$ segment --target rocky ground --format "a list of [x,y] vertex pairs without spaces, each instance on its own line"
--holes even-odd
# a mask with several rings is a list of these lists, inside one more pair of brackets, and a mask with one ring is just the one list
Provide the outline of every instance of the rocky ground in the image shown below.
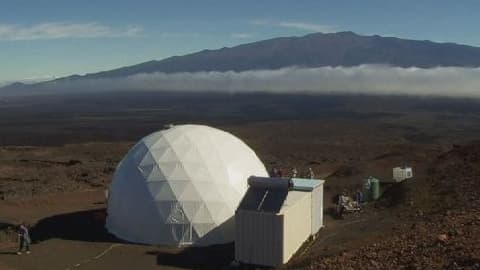
[[[267,168],[282,168],[287,175],[294,166],[303,175],[311,166],[318,177],[327,179],[325,187],[325,206],[331,208],[333,195],[344,190],[351,192],[362,186],[364,179],[370,175],[383,179],[391,177],[391,168],[406,163],[414,166],[414,179],[388,187],[381,200],[368,206],[364,212],[338,220],[326,215],[326,226],[315,241],[308,242],[284,268],[293,269],[479,269],[479,213],[480,145],[469,143],[480,135],[480,112],[477,105],[468,101],[375,97],[250,96],[192,97],[126,93],[113,96],[73,96],[22,101],[11,100],[0,105],[0,234],[0,269],[65,269],[81,262],[81,269],[225,269],[232,259],[232,247],[209,250],[166,251],[156,247],[120,243],[106,234],[98,214],[104,211],[104,190],[111,180],[116,166],[136,140],[171,123],[192,123],[207,124],[229,131],[243,140],[254,149]],[[16,245],[13,225],[23,220],[32,226],[34,252],[29,257],[12,255]],[[98,260],[91,260],[105,251],[109,252]]]
[[[309,243],[286,265],[285,269],[480,269],[480,159],[480,144],[470,144],[463,146],[457,146],[431,160],[425,172],[410,180],[390,186],[378,202],[369,204],[362,213],[347,216],[345,220],[335,220],[327,215],[326,227],[315,241]],[[31,189],[39,180],[16,186],[18,193],[5,198],[0,206],[2,217],[10,222],[0,224],[0,250],[14,249],[14,234],[12,221],[25,220],[31,224],[35,242],[34,249],[43,251],[27,260],[13,257],[0,257],[0,261],[4,260],[15,269],[38,269],[34,265],[68,265],[80,260],[88,254],[94,256],[113,245],[115,249],[103,260],[89,262],[89,268],[96,269],[107,266],[124,264],[125,252],[136,251],[128,254],[128,260],[137,260],[149,269],[165,263],[174,268],[195,268],[196,263],[204,269],[214,266],[224,268],[230,259],[216,258],[204,260],[204,251],[176,254],[153,247],[139,247],[129,244],[116,246],[118,242],[106,235],[102,225],[97,219],[97,214],[103,211],[102,192],[104,185],[109,182],[116,162],[131,144],[120,144],[113,148],[108,143],[69,145],[62,147],[3,147],[3,153],[10,151],[8,162],[1,163],[4,175],[22,178],[32,164],[54,164],[50,166],[37,165],[36,169],[45,172],[38,175],[48,184],[41,188]],[[341,177],[350,173],[347,165],[341,165],[331,177]],[[65,260],[56,261],[48,251],[57,250],[58,254],[64,254]],[[24,161],[24,148],[35,154],[28,161]],[[13,166],[24,166],[22,170],[6,170],[6,164]],[[71,178],[67,183],[56,180],[55,175],[60,179]],[[78,190],[60,188],[73,185]],[[189,255],[197,258],[187,263]],[[83,250],[84,254],[76,254],[75,250]],[[90,181],[81,172],[92,177]],[[71,161],[73,156],[77,157],[76,161]]]
[[[447,153],[440,155],[429,172],[430,176],[415,182],[405,182],[399,185],[394,189],[409,189],[402,194],[401,203],[394,206],[390,205],[385,211],[395,213],[400,218],[394,232],[374,242],[328,256],[316,256],[310,255],[287,266],[288,269],[480,269],[480,202],[480,144],[457,147]],[[385,194],[385,199],[378,204],[388,203],[390,193]]]
[[79,144],[54,147],[44,147],[10,146],[0,147],[0,200],[5,200],[36,195],[68,192],[80,190],[104,188],[109,183],[117,163],[131,145],[127,143],[116,143],[115,145],[106,143],[97,143],[95,144]]

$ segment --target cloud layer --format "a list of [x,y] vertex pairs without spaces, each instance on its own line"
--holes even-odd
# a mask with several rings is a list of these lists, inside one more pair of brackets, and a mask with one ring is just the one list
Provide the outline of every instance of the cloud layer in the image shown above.
[[53,39],[68,38],[84,38],[107,37],[135,37],[141,35],[144,30],[140,27],[129,26],[123,29],[115,29],[109,26],[94,22],[82,23],[50,22],[31,25],[0,24],[0,40],[6,41],[25,40]]
[[287,68],[276,70],[266,70],[235,72],[204,72],[167,74],[163,73],[139,74],[123,78],[107,79],[89,79],[51,83],[44,85],[42,90],[46,92],[77,92],[123,90],[174,91],[245,93],[250,92],[290,93],[327,94],[357,94],[435,96],[460,97],[480,97],[480,68],[466,68],[442,67],[429,69],[392,67],[375,65],[364,65],[355,67]]
[[248,39],[254,37],[254,35],[250,33],[233,33],[230,35],[232,38],[239,39]]
[[260,20],[254,20],[250,23],[254,25],[265,26],[277,27],[295,29],[307,31],[318,32],[328,33],[333,32],[335,31],[335,27],[330,25],[316,24],[307,22],[297,21],[280,21]]

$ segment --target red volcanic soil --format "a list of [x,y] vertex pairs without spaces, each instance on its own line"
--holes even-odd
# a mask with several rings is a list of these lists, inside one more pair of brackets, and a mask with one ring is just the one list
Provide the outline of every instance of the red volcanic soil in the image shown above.
[[0,244],[0,267],[6,266],[0,269],[158,269],[160,264],[162,269],[182,269],[186,268],[221,269],[230,264],[233,254],[233,245],[225,245],[200,249],[187,249],[165,248],[128,243],[122,241],[107,233],[104,228],[105,214],[104,196],[102,190],[95,191],[83,191],[49,195],[38,195],[28,199],[17,199],[5,201],[0,207],[1,216],[10,223],[1,223],[5,226],[13,226],[13,222],[22,220],[31,225],[32,244],[32,253],[19,256],[15,254],[17,246],[14,240],[15,234],[7,229],[3,231],[3,240]]
[[[326,215],[326,228],[321,230],[316,239],[308,241],[292,260],[283,268],[290,269],[479,269],[480,259],[480,210],[480,144],[456,147],[446,153],[438,155],[424,175],[417,176],[413,179],[391,186],[377,203],[369,204],[363,212],[348,215],[341,221]],[[18,197],[5,200],[0,204],[3,226],[0,250],[0,269],[122,269],[159,269],[206,269],[227,269],[233,257],[233,246],[228,245],[199,249],[174,249],[126,243],[108,234],[103,228],[104,210],[103,189],[89,190]],[[13,233],[5,228],[22,220],[32,225],[33,250],[32,254],[19,256],[14,254],[16,246]],[[339,168],[341,174],[345,174],[345,168]]]
[[[392,230],[378,229],[379,237],[369,237],[370,225],[358,228],[350,227],[350,234],[357,234],[365,239],[356,241],[350,241],[350,244],[356,242],[361,244],[346,247],[335,254],[326,254],[317,240],[303,256],[299,256],[290,262],[285,268],[292,269],[480,269],[480,204],[480,144],[464,146],[458,146],[446,153],[440,155],[429,170],[427,177],[416,178],[396,185],[386,192],[376,206],[379,210],[379,215],[375,218],[379,223],[383,223],[382,214],[397,217],[389,219],[395,223],[390,224]],[[375,224],[376,230],[383,225]],[[337,242],[337,247],[343,243]],[[396,203],[392,204],[395,199]]]
[[[287,175],[294,166],[302,176],[310,166],[318,176],[325,179],[326,225],[314,240],[307,241],[285,268],[292,269],[480,269],[480,232],[479,194],[480,146],[472,142],[480,133],[480,112],[477,102],[385,97],[375,98],[368,97],[250,96],[191,97],[125,93],[116,95],[54,97],[27,101],[6,100],[0,104],[0,179],[0,269],[227,269],[233,257],[233,245],[226,245],[200,249],[175,249],[124,243],[104,230],[104,190],[109,184],[116,166],[135,141],[168,123],[206,123],[226,130],[239,137],[255,150],[268,169],[281,168]],[[347,215],[342,221],[329,216],[334,195],[344,190],[351,192],[362,186],[365,178],[371,175],[381,179],[390,179],[392,167],[408,163],[414,167],[415,178],[399,184],[385,186],[386,191],[378,202],[368,204],[363,212]],[[19,256],[13,254],[16,248],[13,226],[21,221],[30,224],[33,241],[32,254]]]

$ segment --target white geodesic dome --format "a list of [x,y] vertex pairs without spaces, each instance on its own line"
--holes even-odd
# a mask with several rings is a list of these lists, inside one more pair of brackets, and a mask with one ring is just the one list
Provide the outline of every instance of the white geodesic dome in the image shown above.
[[151,134],[144,138],[133,147],[118,165],[109,192],[106,227],[112,233],[122,239],[134,242],[150,244],[179,246],[184,245],[192,245],[203,246],[231,242],[234,238],[234,213],[247,188],[247,179],[251,176],[268,176],[266,169],[253,150],[239,139],[231,134],[211,127],[199,125],[180,125]]

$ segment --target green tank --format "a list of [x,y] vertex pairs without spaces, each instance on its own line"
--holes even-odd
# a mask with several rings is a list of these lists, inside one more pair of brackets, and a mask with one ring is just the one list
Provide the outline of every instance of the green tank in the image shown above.
[[377,200],[380,196],[380,181],[377,179],[371,176],[367,178],[365,184],[365,188],[368,200]]
[[370,182],[371,182],[371,194],[372,200],[377,200],[380,196],[380,181],[377,179],[376,178],[372,178]]

